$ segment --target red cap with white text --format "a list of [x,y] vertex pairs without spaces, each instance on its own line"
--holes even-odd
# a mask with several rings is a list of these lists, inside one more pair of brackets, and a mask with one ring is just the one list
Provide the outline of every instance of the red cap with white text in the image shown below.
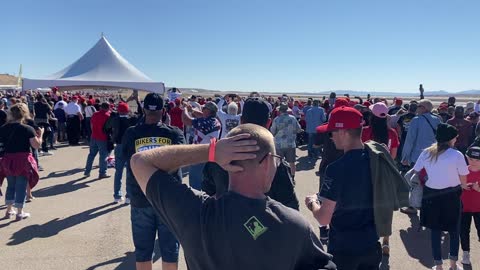
[[330,115],[330,118],[328,123],[321,126],[317,127],[316,131],[319,133],[329,132],[341,129],[357,129],[363,127],[363,117],[361,113],[357,110],[350,107],[343,106],[333,110]]

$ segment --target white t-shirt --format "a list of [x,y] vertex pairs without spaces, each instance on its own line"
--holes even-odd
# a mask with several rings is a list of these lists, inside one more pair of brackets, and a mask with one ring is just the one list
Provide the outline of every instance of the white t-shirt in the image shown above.
[[190,105],[194,108],[199,109],[201,109],[201,105],[199,103],[192,101],[190,101]]
[[437,161],[430,161],[430,155],[425,149],[420,155],[413,169],[418,172],[425,168],[428,176],[428,179],[425,185],[430,188],[435,189],[443,189],[460,185],[460,180],[459,175],[464,176],[470,174],[463,154],[455,149],[450,148],[439,156]]
[[81,109],[79,105],[73,102],[70,102],[64,109],[67,115],[78,115],[78,113],[81,113]]
[[63,108],[64,110],[67,105],[68,105],[65,101],[61,100],[62,101],[59,101],[55,104],[54,109],[54,110],[58,108],[60,103],[63,104]]
[[168,92],[168,97],[170,101],[174,101],[178,98],[182,96],[182,94],[178,92]]
[[222,127],[222,131],[221,138],[225,138],[228,133],[234,128],[238,126],[240,122],[241,115],[232,115],[221,112],[220,114],[220,111],[217,115],[221,123]]
[[95,107],[90,105],[91,106],[87,106],[85,109],[85,114],[86,118],[91,118],[96,111]]

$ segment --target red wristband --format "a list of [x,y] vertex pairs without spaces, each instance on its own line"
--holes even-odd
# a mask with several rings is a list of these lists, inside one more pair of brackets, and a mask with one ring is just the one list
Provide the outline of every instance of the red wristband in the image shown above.
[[211,138],[210,141],[209,153],[208,160],[210,162],[215,162],[215,158],[216,142],[216,138]]

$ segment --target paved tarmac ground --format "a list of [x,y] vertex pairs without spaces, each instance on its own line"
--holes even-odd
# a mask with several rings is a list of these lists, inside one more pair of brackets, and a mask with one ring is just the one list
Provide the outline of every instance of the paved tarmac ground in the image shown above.
[[[92,170],[92,176],[87,179],[82,178],[88,149],[85,145],[76,147],[63,147],[56,151],[54,156],[40,157],[40,163],[46,169],[41,174],[41,180],[34,190],[35,201],[26,205],[26,211],[33,215],[30,219],[18,222],[12,220],[0,219],[0,270],[90,269],[117,269],[121,270],[134,269],[134,250],[131,234],[129,207],[122,204],[113,204],[113,178],[98,180],[98,169]],[[391,257],[384,260],[382,269],[428,269],[434,264],[431,255],[429,231],[420,229],[418,217],[410,217],[398,212],[394,216],[394,232],[391,238]],[[318,178],[315,173],[318,168],[319,160],[316,164],[307,162],[306,151],[304,147],[297,150],[298,160],[297,184],[296,191],[299,198],[302,203],[306,195],[314,193],[318,190]],[[480,264],[480,245],[475,235],[476,230],[472,227],[472,256],[473,268],[478,268]],[[316,228],[316,223],[309,211],[302,204],[301,211]],[[187,270],[182,254],[180,255],[180,270]],[[4,198],[1,198],[0,209],[0,217],[4,215]],[[448,240],[443,249],[444,259],[448,256]],[[157,255],[154,269],[161,269],[161,264]],[[115,169],[109,169],[109,174],[113,175]],[[5,192],[6,182],[1,189]],[[446,261],[444,269],[448,269]]]

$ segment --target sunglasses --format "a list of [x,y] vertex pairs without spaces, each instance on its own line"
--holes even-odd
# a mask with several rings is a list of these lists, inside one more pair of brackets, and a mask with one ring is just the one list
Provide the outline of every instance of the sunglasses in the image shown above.
[[269,153],[267,153],[259,162],[260,165],[267,157],[267,156],[271,156],[274,157],[274,161],[277,168],[279,166],[283,159],[284,158],[280,156],[275,154]]

